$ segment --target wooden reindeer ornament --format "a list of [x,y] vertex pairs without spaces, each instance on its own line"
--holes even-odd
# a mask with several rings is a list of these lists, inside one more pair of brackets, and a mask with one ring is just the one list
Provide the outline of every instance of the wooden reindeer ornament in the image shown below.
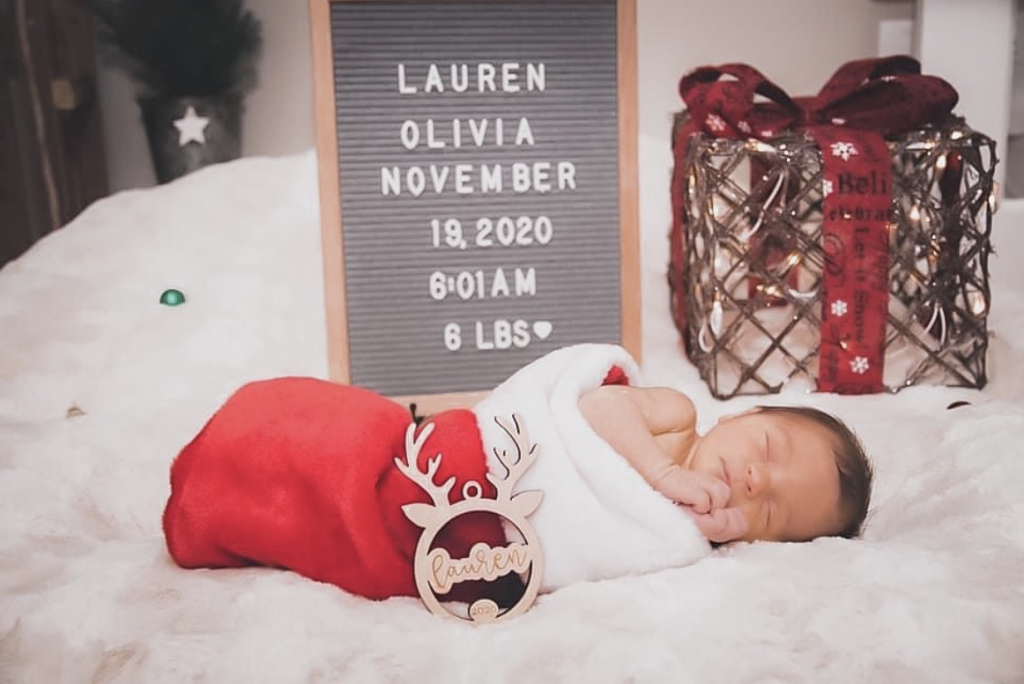
[[[454,475],[439,486],[433,481],[443,455],[439,453],[428,460],[425,473],[416,466],[420,450],[435,426],[428,423],[416,437],[416,424],[409,424],[406,435],[406,460],[394,459],[400,471],[429,495],[433,503],[414,503],[403,506],[403,512],[412,522],[423,529],[414,556],[415,579],[420,596],[430,611],[437,615],[475,622],[494,622],[522,614],[531,606],[539,591],[543,569],[543,563],[539,539],[527,518],[541,504],[543,492],[535,490],[513,494],[514,485],[536,459],[540,450],[539,445],[530,444],[524,419],[515,413],[511,422],[496,416],[495,421],[513,441],[516,453],[514,457],[505,449],[494,448],[494,453],[507,471],[503,478],[488,472],[486,476],[497,491],[495,499],[483,498],[481,485],[472,479],[463,485],[463,500],[452,505],[448,496],[456,481]],[[478,512],[487,512],[501,517],[517,529],[524,540],[495,548],[484,542],[474,544],[465,559],[452,559],[445,548],[431,548],[438,533],[451,521],[460,516]],[[494,600],[484,597],[471,602],[466,618],[448,610],[437,597],[447,593],[455,583],[471,580],[493,580],[511,572],[530,573],[525,590],[516,603],[502,612]]]

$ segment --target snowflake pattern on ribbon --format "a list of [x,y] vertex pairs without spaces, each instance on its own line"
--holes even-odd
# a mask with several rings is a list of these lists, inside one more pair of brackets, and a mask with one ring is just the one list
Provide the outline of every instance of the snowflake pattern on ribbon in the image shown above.
[[853,143],[849,142],[840,141],[832,144],[831,149],[832,155],[843,159],[843,161],[849,161],[850,157],[858,154],[856,147]]
[[859,374],[864,374],[869,370],[870,366],[869,360],[865,357],[861,356],[857,356],[850,361],[850,367],[852,372]]
[[746,120],[742,120],[737,123],[738,129],[745,134],[749,135],[752,130],[750,125]]
[[[991,193],[992,142],[985,138],[962,141],[966,127],[947,117],[958,97],[954,89],[940,78],[923,75],[912,58],[857,61],[839,70],[814,98],[790,107],[788,96],[752,67],[740,64],[702,67],[680,80],[680,91],[689,114],[680,111],[674,133],[672,264],[675,321],[714,397],[777,392],[786,379],[800,376],[817,382],[819,391],[870,393],[924,383],[983,383],[986,332],[978,326],[979,345],[942,335],[942,326],[888,325],[888,321],[926,321],[935,311],[972,316],[968,294],[988,293],[986,249],[973,249],[986,240],[978,226],[987,216],[957,216],[957,239],[961,226],[969,237],[943,251],[942,278],[934,277],[935,263],[920,264],[920,244],[934,244],[935,226],[923,220],[924,210],[942,211]],[[726,254],[702,247],[712,238],[736,235],[735,224],[717,221],[713,212],[693,211],[693,198],[712,198],[730,205],[772,209],[772,244],[743,240],[742,249]],[[790,284],[790,261],[781,262],[788,248],[800,265],[799,282],[815,286],[798,302],[787,299],[799,326],[765,327],[760,310],[781,300],[758,297],[755,293]],[[886,344],[892,340],[917,344],[923,362],[887,368]],[[732,322],[707,345],[711,312],[722,286],[730,293],[720,299]],[[965,150],[954,175],[931,172],[939,151],[957,153]],[[785,192],[777,186],[766,203],[770,179],[785,173],[811,187]],[[709,114],[728,119],[720,139],[710,139]],[[771,274],[726,280],[737,263],[745,272],[770,270]],[[773,140],[773,129],[801,128],[807,133]],[[758,340],[752,354],[732,353],[746,339]],[[699,154],[682,142],[699,130]],[[739,180],[720,173],[743,165]],[[771,92],[771,106],[752,94]],[[899,80],[900,91],[877,88]],[[879,131],[892,132],[892,139],[878,139]],[[905,195],[913,200],[909,210],[900,202]],[[688,315],[703,324],[699,327],[687,322]],[[858,295],[857,308],[845,297]]]
[[725,122],[721,117],[713,113],[709,113],[706,119],[706,125],[713,133],[720,133],[724,131],[726,126]]

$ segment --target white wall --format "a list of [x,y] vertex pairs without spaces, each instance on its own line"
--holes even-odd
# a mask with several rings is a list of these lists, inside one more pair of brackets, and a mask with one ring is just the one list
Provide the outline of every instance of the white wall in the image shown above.
[[843,61],[876,55],[879,21],[886,19],[906,19],[913,15],[913,2],[880,2],[874,0],[644,0],[638,0],[640,129],[643,134],[664,135],[670,123],[670,113],[681,108],[677,87],[680,75],[699,65],[746,61],[792,95],[813,95]]
[[[925,71],[942,74],[958,89],[960,96],[957,112],[965,116],[968,124],[995,139],[999,164],[996,169],[997,184],[1009,177],[1007,198],[993,219],[992,243],[997,257],[991,261],[991,281],[996,291],[1005,285],[1024,287],[1024,271],[1019,266],[1020,257],[1024,254],[1024,232],[1021,228],[1024,217],[1024,176],[1020,154],[1024,153],[1024,140],[1018,136],[1024,126],[1020,117],[1010,120],[1014,97],[1020,97],[1014,85],[1024,74],[1014,72],[1014,47],[1019,21],[1019,3],[1014,0],[975,0],[969,5],[957,0],[919,0],[917,4],[916,30],[919,54]],[[974,46],[964,50],[950,49],[950,45]]]
[[[976,129],[984,132],[997,141],[998,150],[1003,150],[1006,143],[1010,120],[1014,36],[1016,29],[1016,0],[976,0],[969,5],[958,0],[920,0],[917,5],[917,52],[926,71],[943,75],[956,87],[960,95],[957,111]],[[996,180],[1001,183],[1005,175],[1005,163],[996,169]],[[949,48],[954,44],[978,47],[963,51]]]
[[248,100],[249,114],[245,123],[243,146],[247,155],[278,155],[294,153],[314,146],[312,88],[312,72],[308,0],[246,0],[246,5],[263,20],[265,48],[260,67],[260,85]]
[[[640,133],[667,140],[672,113],[681,107],[677,92],[678,79],[685,71],[702,64],[741,60],[752,64],[793,94],[812,94],[842,61],[875,54],[879,19],[913,16],[912,1],[838,0],[637,0],[638,14]],[[248,97],[243,136],[243,155],[284,155],[308,149],[314,145],[307,0],[247,0],[247,4],[263,22],[265,46],[260,68],[260,86]],[[100,81],[111,188],[115,190],[154,184],[154,177],[131,85],[120,73],[101,68]]]

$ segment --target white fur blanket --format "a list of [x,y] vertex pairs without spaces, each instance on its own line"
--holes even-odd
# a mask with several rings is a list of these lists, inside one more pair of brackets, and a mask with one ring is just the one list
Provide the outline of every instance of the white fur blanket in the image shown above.
[[493,418],[522,414],[532,442],[540,446],[540,457],[518,482],[517,490],[543,490],[545,499],[530,520],[542,543],[545,568],[541,591],[552,591],[580,581],[612,578],[689,565],[710,552],[710,544],[702,537],[689,514],[653,489],[625,460],[590,428],[577,403],[584,392],[600,385],[613,366],[622,370],[633,386],[644,385],[636,362],[623,348],[613,345],[583,344],[557,350],[524,367],[499,386],[474,408],[488,454],[490,470],[500,476],[505,468],[497,461],[494,449],[504,448],[509,438]]
[[[719,416],[762,402],[807,402],[838,414],[856,428],[875,461],[877,487],[863,540],[822,539],[806,544],[743,543],[722,548],[686,567],[573,585],[541,596],[530,612],[505,624],[476,627],[439,619],[410,597],[375,603],[273,568],[186,572],[169,560],[160,528],[171,460],[233,390],[256,377],[327,374],[314,155],[273,160],[249,159],[204,170],[169,186],[118,194],[101,202],[0,272],[0,681],[14,683],[291,682],[731,682],[1024,682],[1024,337],[1024,292],[1006,289],[992,293],[990,385],[983,391],[936,387],[914,387],[894,396],[843,397],[792,391],[785,396],[713,401],[682,354],[667,311],[668,151],[664,140],[641,138],[643,261],[644,377],[649,383],[676,387],[694,395],[703,431]],[[176,309],[156,302],[170,286],[183,290],[189,301]],[[946,410],[957,399],[972,405]]]

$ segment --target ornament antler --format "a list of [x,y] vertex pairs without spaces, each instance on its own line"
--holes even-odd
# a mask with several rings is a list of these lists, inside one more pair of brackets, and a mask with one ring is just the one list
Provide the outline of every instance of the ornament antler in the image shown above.
[[456,479],[454,475],[450,477],[440,486],[433,482],[443,456],[439,453],[427,461],[427,472],[420,471],[417,464],[420,451],[423,445],[433,431],[435,426],[431,423],[427,425],[416,435],[416,424],[412,423],[407,427],[405,442],[405,462],[395,457],[395,463],[401,472],[430,496],[435,508],[439,509],[448,508],[450,504],[449,494],[455,483]]
[[516,453],[514,459],[506,449],[493,448],[494,454],[505,468],[507,472],[504,478],[498,477],[489,472],[485,477],[496,487],[498,499],[511,500],[514,487],[517,482],[535,461],[539,452],[539,445],[531,444],[525,422],[520,414],[513,414],[512,423],[500,416],[493,417],[495,421],[509,436],[515,445]]

